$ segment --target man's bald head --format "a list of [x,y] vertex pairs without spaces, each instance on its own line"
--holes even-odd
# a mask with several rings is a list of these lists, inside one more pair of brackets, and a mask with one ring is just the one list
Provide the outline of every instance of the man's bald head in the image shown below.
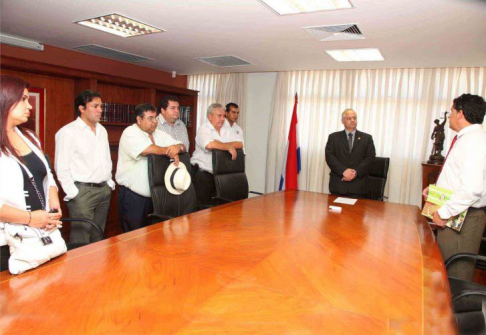
[[357,113],[352,109],[346,109],[342,114],[342,122],[348,132],[351,132],[355,130],[357,126]]

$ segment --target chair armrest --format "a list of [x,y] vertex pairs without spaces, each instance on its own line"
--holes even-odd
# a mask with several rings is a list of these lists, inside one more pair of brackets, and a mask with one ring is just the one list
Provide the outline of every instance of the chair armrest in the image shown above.
[[483,300],[486,300],[486,291],[468,290],[464,290],[466,291],[463,291],[459,294],[454,297],[453,297],[452,301],[453,303],[462,298],[473,295],[476,295],[484,297]]
[[462,258],[466,258],[484,261],[486,261],[486,256],[478,255],[470,253],[458,253],[460,254],[456,254],[448,258],[445,262],[446,269],[452,262],[453,262],[458,259]]
[[92,221],[87,219],[73,218],[61,218],[60,221],[63,222],[82,222],[87,223],[97,230],[98,233],[102,241],[105,237],[104,236],[104,234],[100,227],[97,225]]

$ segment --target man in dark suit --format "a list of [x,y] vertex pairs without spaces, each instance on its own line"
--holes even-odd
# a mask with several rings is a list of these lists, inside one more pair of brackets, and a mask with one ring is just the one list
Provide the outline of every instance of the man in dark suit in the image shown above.
[[345,130],[330,134],[325,149],[327,163],[331,170],[329,187],[331,194],[355,198],[366,198],[368,194],[368,175],[375,157],[375,149],[372,136],[363,132],[357,131],[357,115],[355,111],[351,109],[346,109],[342,114],[342,120]]

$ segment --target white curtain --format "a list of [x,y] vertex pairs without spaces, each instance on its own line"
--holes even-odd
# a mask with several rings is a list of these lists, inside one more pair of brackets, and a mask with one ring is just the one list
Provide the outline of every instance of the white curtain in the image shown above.
[[238,124],[246,134],[246,127],[245,107],[247,92],[247,74],[241,73],[231,73],[229,74],[212,74],[192,75],[188,76],[188,88],[199,91],[197,110],[198,111],[197,122],[197,126],[202,125],[207,119],[206,115],[207,109],[210,104],[218,102],[225,106],[228,102],[233,102],[239,105],[240,114],[239,115]]
[[[385,194],[389,197],[390,202],[419,205],[421,200],[422,182],[422,170],[421,163],[427,160],[432,147],[430,137],[435,119],[443,116],[444,111],[450,111],[453,99],[463,93],[468,93],[486,96],[486,68],[440,68],[434,69],[333,70],[323,71],[296,71],[279,73],[274,93],[270,123],[267,155],[266,192],[278,190],[295,93],[299,96],[298,113],[298,128],[301,151],[302,168],[299,177],[299,189],[328,193],[329,174],[330,170],[325,161],[325,147],[329,134],[343,129],[341,122],[341,113],[347,108],[352,108],[358,113],[358,129],[372,135],[374,140],[377,156],[389,157],[391,162]],[[445,157],[454,133],[447,126],[445,149],[442,153]]]

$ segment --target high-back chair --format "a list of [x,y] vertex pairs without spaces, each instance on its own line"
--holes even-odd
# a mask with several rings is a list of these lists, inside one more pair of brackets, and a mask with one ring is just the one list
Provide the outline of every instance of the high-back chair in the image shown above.
[[215,199],[223,203],[240,200],[248,198],[249,193],[261,195],[262,193],[250,191],[247,178],[245,172],[245,155],[243,149],[237,149],[237,159],[232,161],[230,152],[214,149],[212,151],[212,156],[213,174],[215,179],[216,193]]
[[[148,155],[148,169],[149,183],[154,210],[154,213],[149,216],[151,223],[167,220],[179,216],[191,213],[196,209],[197,200],[195,190],[192,181],[189,188],[183,193],[179,195],[174,195],[167,190],[165,183],[165,174],[171,162],[167,156],[153,155]],[[186,167],[189,173],[191,172],[190,158],[188,153],[184,153],[179,155],[180,160]]]
[[[470,334],[486,334],[486,287],[476,283],[449,276],[449,282],[451,290],[452,299],[452,303],[457,324],[461,335]],[[466,253],[461,253],[452,256],[445,261],[446,268],[453,262],[459,259],[479,260],[486,261],[486,257],[484,256]]]
[[384,198],[384,193],[389,167],[389,163],[390,159],[385,157],[376,157],[372,165],[371,170],[369,174],[369,189],[368,198],[374,200],[379,200],[383,201],[385,197]]

